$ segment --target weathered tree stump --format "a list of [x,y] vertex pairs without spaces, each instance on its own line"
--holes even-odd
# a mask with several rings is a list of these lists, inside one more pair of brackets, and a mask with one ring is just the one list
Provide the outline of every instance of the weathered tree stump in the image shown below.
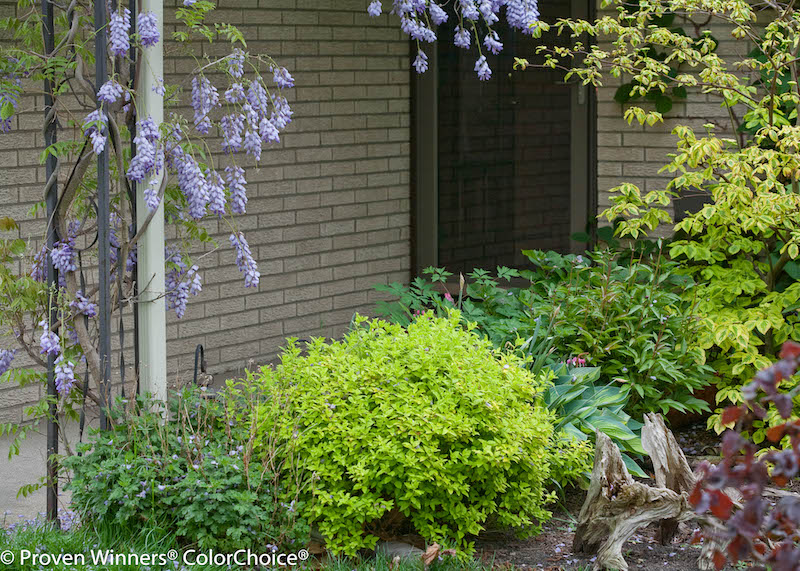
[[[642,443],[654,466],[655,487],[634,481],[625,466],[618,448],[604,433],[597,433],[595,458],[589,491],[579,516],[579,522],[573,542],[573,553],[597,554],[593,570],[614,569],[625,571],[628,567],[622,556],[622,546],[636,530],[651,523],[659,523],[659,538],[662,544],[671,543],[681,521],[695,520],[705,526],[723,530],[721,522],[709,515],[697,516],[687,500],[695,484],[696,478],[673,434],[666,426],[660,414],[646,414],[642,431]],[[699,569],[706,571],[714,570],[713,555],[716,550],[724,549],[725,545],[712,541],[705,541],[697,563]],[[740,497],[736,489],[725,489],[735,506],[740,506]]]
[[[683,493],[690,494],[694,487],[696,479],[692,470],[672,432],[667,428],[662,417],[654,413],[649,413],[644,416],[644,426],[641,432],[641,439],[643,447],[650,457],[653,463],[655,480],[658,487],[669,489],[679,494]],[[659,540],[662,545],[669,545],[677,533],[679,523],[677,519],[672,518],[661,521],[659,525]]]
[[589,492],[579,515],[579,522],[573,542],[573,553],[597,554],[594,569],[615,569],[625,571],[629,568],[622,555],[622,546],[638,529],[651,523],[665,520],[682,521],[693,517],[693,511],[687,500],[687,496],[665,487],[653,487],[634,481],[624,464],[619,449],[605,434],[597,432],[596,451]]

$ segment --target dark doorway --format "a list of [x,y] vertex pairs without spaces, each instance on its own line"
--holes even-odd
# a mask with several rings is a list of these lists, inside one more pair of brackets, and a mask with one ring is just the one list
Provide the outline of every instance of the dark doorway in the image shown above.
[[[487,57],[494,74],[489,81],[478,81],[474,70],[476,51],[455,47],[452,42],[454,22],[438,29],[439,41],[432,47],[432,70],[417,80],[415,99],[416,120],[415,125],[416,161],[415,169],[417,270],[429,265],[445,266],[452,271],[468,272],[477,267],[490,269],[500,265],[523,266],[522,249],[550,249],[568,253],[574,246],[569,235],[584,228],[589,208],[591,107],[586,88],[564,83],[562,71],[543,69],[514,70],[515,55],[536,63],[535,46],[563,41],[551,31],[538,40],[499,23],[495,26],[505,46],[499,55]],[[570,0],[558,0],[541,4],[543,21],[553,22],[572,13]]]

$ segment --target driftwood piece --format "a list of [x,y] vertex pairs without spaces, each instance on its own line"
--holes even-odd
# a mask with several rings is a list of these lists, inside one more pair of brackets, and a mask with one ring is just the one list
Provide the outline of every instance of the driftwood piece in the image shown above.
[[664,487],[653,487],[634,481],[624,464],[619,449],[604,433],[597,432],[595,457],[589,492],[579,515],[579,521],[573,542],[573,553],[598,554],[593,569],[616,569],[625,571],[629,568],[622,555],[622,546],[638,529],[651,523],[666,520],[682,521],[694,517],[685,495]]
[[[641,431],[642,446],[652,460],[656,485],[662,488],[666,488],[678,493],[690,494],[694,487],[696,479],[692,470],[680,446],[671,431],[667,428],[661,415],[649,413],[644,415],[644,426]],[[675,519],[667,519],[659,522],[659,540],[662,545],[669,545],[677,534],[679,522]]]

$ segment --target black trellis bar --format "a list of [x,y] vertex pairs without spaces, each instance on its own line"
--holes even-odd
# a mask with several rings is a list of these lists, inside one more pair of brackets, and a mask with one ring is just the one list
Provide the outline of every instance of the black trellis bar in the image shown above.
[[[57,401],[58,396],[55,384],[55,356],[48,354],[47,391],[48,399],[47,454],[46,466],[47,472],[47,519],[53,522],[58,522],[58,465],[55,459],[58,449]],[[56,239],[56,228],[55,217],[58,198],[57,179],[57,158],[52,154],[48,154],[46,161],[46,178],[45,197],[47,217],[47,276],[49,323],[53,325],[58,319],[57,303],[53,297],[58,289],[58,275],[52,263],[51,254]],[[44,81],[45,114],[44,135],[46,148],[56,142],[57,132],[52,81],[46,77]],[[51,0],[42,0],[43,32],[44,52],[51,55],[55,48],[54,9]]]
[[[110,275],[110,248],[109,235],[110,213],[109,178],[109,141],[98,156],[97,181],[98,207],[97,211],[98,235],[99,305],[98,317],[99,323],[99,354],[101,370],[101,378],[99,382],[101,407],[100,416],[100,427],[104,430],[109,429],[110,387],[111,355],[110,342],[111,338]],[[97,89],[107,81],[107,37],[106,32],[107,14],[105,1],[94,1],[95,32],[96,84]],[[105,105],[98,101],[98,106],[105,114]],[[121,260],[119,268],[124,268],[125,261]],[[106,136],[110,134],[106,127]]]

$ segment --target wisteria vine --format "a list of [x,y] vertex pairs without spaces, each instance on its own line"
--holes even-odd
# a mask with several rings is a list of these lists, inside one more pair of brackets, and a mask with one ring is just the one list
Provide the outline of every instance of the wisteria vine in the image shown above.
[[[504,47],[494,26],[500,22],[503,8],[508,25],[527,34],[533,34],[540,16],[537,0],[453,0],[448,7],[450,13],[442,6],[431,0],[393,0],[389,13],[399,16],[402,31],[417,43],[417,53],[412,65],[419,74],[428,70],[428,57],[422,48],[422,43],[431,43],[437,40],[436,27],[455,17],[458,21],[454,33],[453,42],[455,46],[466,50],[470,49],[474,38],[478,53],[474,69],[479,79],[486,82],[493,74],[484,51],[497,56]],[[372,0],[366,10],[371,17],[379,17],[384,10],[381,0]]]
[[[143,184],[145,204],[152,217],[163,204],[167,221],[197,238],[200,221],[211,216],[230,226],[230,243],[246,287],[258,287],[261,275],[246,238],[237,225],[235,216],[245,214],[248,201],[246,167],[259,162],[267,146],[278,142],[294,115],[283,92],[294,87],[292,74],[269,57],[247,52],[240,32],[230,25],[207,27],[201,22],[215,8],[210,2],[185,0],[177,15],[190,29],[182,41],[217,33],[231,41],[231,52],[221,57],[199,59],[188,90],[192,113],[188,119],[175,112],[159,125],[151,117],[137,115],[134,78],[128,73],[130,60],[142,61],[140,50],[157,46],[162,39],[156,14],[144,11],[134,15],[120,3],[111,1],[108,29],[109,78],[93,89],[80,73],[86,65],[77,60],[72,74],[91,96],[86,115],[78,121],[89,151],[81,152],[70,176],[91,173],[88,159],[105,151],[112,153],[114,207],[109,222],[109,239],[112,279],[121,287],[128,284],[126,292],[117,289],[115,300],[131,299],[138,254],[130,218],[133,208],[126,190]],[[97,289],[78,285],[79,254],[93,243],[97,223],[65,188],[66,204],[59,210],[58,239],[49,252],[43,245],[34,256],[27,276],[36,283],[45,284],[48,259],[59,276],[58,289],[39,291],[57,306],[58,319],[54,324],[40,308],[37,327],[28,331],[23,320],[12,326],[14,335],[32,358],[43,364],[48,357],[55,360],[55,381],[58,392],[66,398],[77,384],[76,367],[94,348],[94,342],[87,335],[98,312]],[[202,292],[202,271],[187,253],[186,243],[177,242],[167,247],[165,309],[183,318],[189,298]],[[0,131],[9,131],[19,104],[23,62],[7,56],[0,68]],[[167,86],[162,77],[153,77],[154,91],[179,99],[182,86]],[[11,370],[17,350],[0,349],[0,376]],[[129,158],[125,153],[122,126],[134,117],[131,137],[135,150]],[[92,37],[90,15],[84,14],[84,39]],[[221,134],[221,149],[210,149],[207,139]],[[80,60],[80,51],[74,49],[70,57]],[[151,73],[145,66],[139,66],[138,74]],[[135,16],[136,32],[130,29]]]
[[[230,227],[229,242],[246,287],[258,287],[261,275],[246,237],[236,224],[236,216],[245,214],[248,205],[246,167],[259,162],[268,146],[278,142],[294,115],[284,92],[295,87],[291,72],[267,56],[249,53],[239,30],[227,24],[204,25],[205,18],[215,7],[206,0],[184,0],[176,15],[189,31],[172,34],[177,42],[216,37],[231,41],[231,51],[226,56],[198,60],[189,86],[166,86],[163,77],[152,77],[155,92],[178,100],[183,88],[190,93],[191,117],[172,114],[160,126],[150,117],[137,115],[135,86],[140,84],[129,72],[132,60],[141,61],[141,51],[163,42],[156,14],[148,12],[133,13],[120,2],[112,0],[107,28],[110,76],[95,87],[83,76],[87,66],[81,57],[94,37],[92,15],[84,12],[77,21],[72,13],[58,21],[83,24],[62,30],[63,77],[54,81],[83,91],[87,112],[78,121],[88,152],[78,151],[66,181],[76,178],[84,190],[82,195],[73,188],[62,191],[69,198],[58,205],[58,239],[49,253],[44,246],[35,253],[27,277],[42,285],[46,280],[48,259],[60,276],[57,290],[39,289],[44,298],[57,301],[59,321],[53,323],[35,312],[37,327],[29,328],[19,316],[11,318],[12,332],[27,353],[41,364],[47,356],[56,360],[56,382],[61,394],[68,395],[76,385],[75,368],[83,360],[98,379],[99,364],[88,324],[97,316],[96,289],[77,283],[81,266],[80,245],[91,242],[97,227],[91,216],[92,187],[81,182],[90,171],[88,158],[105,151],[111,153],[114,194],[109,237],[113,279],[118,284],[112,302],[131,299],[137,259],[136,231],[131,222],[130,190],[142,184],[145,205],[152,216],[163,205],[167,221],[196,239],[202,235],[198,222],[211,217]],[[534,35],[539,19],[537,0],[452,0],[441,4],[432,0],[392,0],[388,11],[399,19],[401,30],[418,44],[412,64],[417,73],[425,73],[430,63],[423,46],[437,40],[438,28],[451,21],[454,46],[477,52],[474,69],[480,81],[492,78],[490,59],[504,49],[499,27],[503,16],[509,27]],[[41,78],[50,58],[24,50],[4,50],[0,73],[0,131],[11,130],[22,92],[21,80],[27,76]],[[176,243],[167,248],[165,308],[183,318],[189,299],[202,291],[201,268],[188,254],[187,246]],[[17,352],[0,348],[0,375],[7,373]],[[369,16],[378,17],[385,12],[380,0],[365,0]],[[126,124],[132,125],[130,139],[136,151],[129,157],[125,151]],[[67,156],[76,153],[75,147],[55,147],[47,151]],[[208,140],[220,135],[220,149],[209,148]],[[78,195],[89,200],[89,206],[73,204]],[[69,10],[85,10],[86,6],[72,4]],[[143,66],[138,66],[138,74],[151,73]]]

